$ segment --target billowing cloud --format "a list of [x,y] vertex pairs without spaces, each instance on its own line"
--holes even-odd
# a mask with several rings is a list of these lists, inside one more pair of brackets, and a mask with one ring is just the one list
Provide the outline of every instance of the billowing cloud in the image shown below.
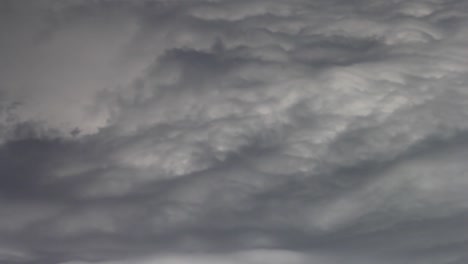
[[375,1],[240,0],[156,1],[104,1],[1,1],[0,30],[0,202],[0,262],[76,264],[175,263],[325,263],[410,263],[459,264],[467,262],[468,233],[464,227],[468,219],[467,168],[468,98],[467,3],[455,0]]

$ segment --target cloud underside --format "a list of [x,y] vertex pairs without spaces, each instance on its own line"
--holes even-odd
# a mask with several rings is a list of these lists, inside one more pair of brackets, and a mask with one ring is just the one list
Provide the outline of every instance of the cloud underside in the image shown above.
[[43,1],[27,2],[0,1],[0,92],[0,259],[2,263],[122,264],[245,263],[252,264],[275,263],[299,264],[386,263],[462,264],[467,262],[468,233],[465,226],[468,221],[468,165],[465,160],[468,154],[468,49],[468,6],[466,1],[447,0],[391,1],[224,0],[176,1]]

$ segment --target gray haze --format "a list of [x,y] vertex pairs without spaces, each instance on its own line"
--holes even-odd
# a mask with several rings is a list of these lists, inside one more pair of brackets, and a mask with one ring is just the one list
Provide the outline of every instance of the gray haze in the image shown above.
[[0,0],[0,264],[408,264],[468,264],[468,0],[71,0]]

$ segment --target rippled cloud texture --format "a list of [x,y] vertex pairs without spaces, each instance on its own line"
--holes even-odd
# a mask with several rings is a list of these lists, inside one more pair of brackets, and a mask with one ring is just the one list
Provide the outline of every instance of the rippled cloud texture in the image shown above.
[[32,1],[0,1],[0,262],[10,264],[325,264],[468,264],[468,0],[248,0]]

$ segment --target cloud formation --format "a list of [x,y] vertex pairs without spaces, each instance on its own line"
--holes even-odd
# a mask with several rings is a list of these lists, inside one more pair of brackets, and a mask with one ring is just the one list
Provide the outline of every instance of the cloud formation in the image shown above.
[[314,263],[392,263],[461,264],[467,262],[468,233],[464,227],[468,219],[467,168],[468,97],[467,2],[454,0],[379,1],[229,0],[171,1],[156,0],[128,1],[0,1],[0,175],[2,182],[0,189],[0,263],[114,264],[142,263],[285,263],[289,264]]

